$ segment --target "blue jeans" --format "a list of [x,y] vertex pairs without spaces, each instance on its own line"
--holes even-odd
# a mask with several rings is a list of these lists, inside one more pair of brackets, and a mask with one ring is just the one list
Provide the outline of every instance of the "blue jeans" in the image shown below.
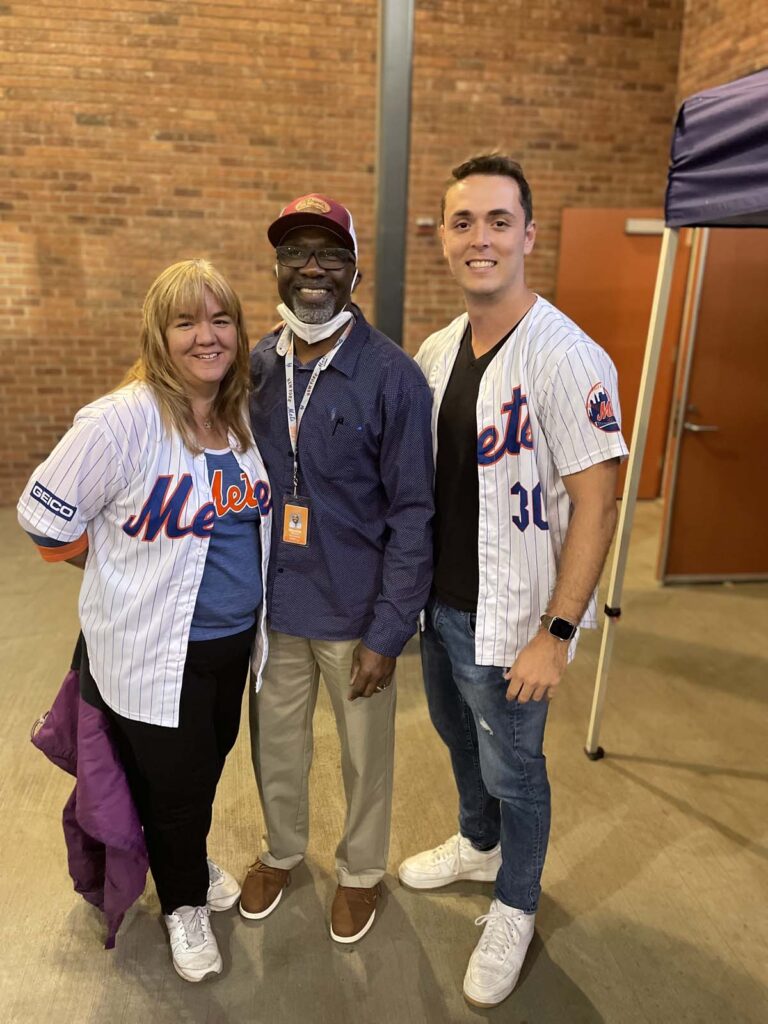
[[480,849],[488,849],[501,841],[502,865],[496,880],[495,897],[504,903],[530,914],[537,909],[550,826],[550,791],[543,752],[543,738],[548,708],[548,701],[520,703],[506,700],[507,683],[501,667],[478,666],[475,662],[475,614],[455,610],[432,598],[427,606],[425,630],[421,637],[421,654],[426,693],[432,722],[449,750],[459,794],[459,826],[461,834]]

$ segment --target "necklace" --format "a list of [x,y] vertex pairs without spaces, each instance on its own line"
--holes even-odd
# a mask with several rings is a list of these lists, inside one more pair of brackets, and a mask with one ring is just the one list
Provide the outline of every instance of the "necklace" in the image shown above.
[[210,418],[206,418],[202,420],[202,426],[205,430],[210,431],[213,426],[213,422]]

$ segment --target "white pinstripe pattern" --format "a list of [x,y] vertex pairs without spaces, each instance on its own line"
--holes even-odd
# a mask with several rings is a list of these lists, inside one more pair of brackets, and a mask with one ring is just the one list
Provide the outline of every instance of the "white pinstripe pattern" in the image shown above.
[[[532,436],[532,448],[521,447],[518,454],[506,453],[489,465],[478,465],[480,515],[478,543],[479,587],[476,632],[476,664],[508,667],[538,629],[556,581],[558,563],[570,516],[570,502],[562,477],[614,457],[625,457],[628,450],[620,432],[607,432],[593,425],[587,413],[587,398],[595,385],[601,381],[612,401],[616,420],[620,423],[617,376],[611,358],[575,324],[542,297],[535,304],[486,369],[480,385],[477,406],[478,437],[486,428],[495,427],[501,445],[509,414],[502,414],[502,406],[513,401],[513,389],[521,388]],[[425,340],[416,358],[433,392],[432,435],[436,453],[438,413],[467,324],[467,313]],[[529,521],[526,529],[518,529],[513,518],[522,514],[520,497],[512,492],[518,485],[526,490]],[[534,522],[533,496],[535,487],[541,486],[542,512],[549,529],[538,528]],[[595,593],[579,626],[597,626]]]
[[[213,499],[204,454],[193,456],[176,433],[167,433],[150,390],[145,385],[131,385],[94,402],[78,412],[73,425],[48,458],[33,473],[18,503],[18,520],[26,531],[54,540],[71,543],[87,531],[89,547],[79,602],[80,621],[89,651],[91,670],[106,704],[127,718],[165,726],[177,726],[181,684],[191,621],[205,562],[210,537],[190,533],[174,539],[163,528],[153,541],[143,539],[144,530],[132,537],[122,528],[130,518],[139,514],[159,476],[171,476],[168,496],[186,473],[192,478],[192,487],[179,519],[186,526],[198,509]],[[76,510],[71,521],[59,517],[30,495],[36,480]],[[266,470],[255,444],[247,453],[233,452],[250,482],[267,481]],[[263,600],[252,667],[258,689],[266,656],[266,604]],[[265,595],[272,512],[261,516],[262,582]]]

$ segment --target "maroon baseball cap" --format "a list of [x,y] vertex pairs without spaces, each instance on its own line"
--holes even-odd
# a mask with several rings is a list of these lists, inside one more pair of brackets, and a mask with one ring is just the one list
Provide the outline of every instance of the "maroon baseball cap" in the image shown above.
[[268,228],[268,237],[273,246],[281,244],[287,233],[296,228],[307,226],[319,226],[337,235],[348,249],[352,251],[357,259],[357,243],[351,214],[346,207],[329,197],[318,193],[313,193],[297,198],[282,209],[280,215]]

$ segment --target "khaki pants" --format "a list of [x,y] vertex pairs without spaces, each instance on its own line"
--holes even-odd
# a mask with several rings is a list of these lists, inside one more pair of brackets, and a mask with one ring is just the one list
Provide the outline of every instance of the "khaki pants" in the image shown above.
[[335,853],[339,884],[371,888],[385,873],[389,845],[394,753],[395,682],[370,698],[348,699],[352,655],[358,641],[318,641],[270,631],[268,660],[260,693],[251,693],[250,715],[253,762],[267,828],[268,849],[260,858],[268,865],[290,870],[303,859],[308,841],[308,780],[313,750],[312,721],[321,673],[328,688],[341,745],[341,762],[347,809],[344,832]]

